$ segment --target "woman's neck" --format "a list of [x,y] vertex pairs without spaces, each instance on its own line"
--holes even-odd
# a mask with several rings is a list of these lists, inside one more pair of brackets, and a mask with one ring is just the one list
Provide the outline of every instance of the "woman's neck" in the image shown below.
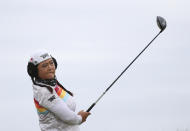
[[52,86],[55,86],[57,83],[56,77],[52,79],[43,79],[37,78],[35,81],[45,84]]

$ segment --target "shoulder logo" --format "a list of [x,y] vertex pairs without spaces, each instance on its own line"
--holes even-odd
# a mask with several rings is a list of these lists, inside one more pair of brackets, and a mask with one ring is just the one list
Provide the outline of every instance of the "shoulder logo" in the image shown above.
[[55,95],[54,95],[47,100],[51,102],[52,102],[55,98],[56,100]]

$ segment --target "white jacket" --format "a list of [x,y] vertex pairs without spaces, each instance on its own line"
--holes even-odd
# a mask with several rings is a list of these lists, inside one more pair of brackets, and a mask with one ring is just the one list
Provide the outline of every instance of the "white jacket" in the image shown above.
[[38,114],[39,118],[39,123],[41,130],[42,131],[79,131],[79,129],[78,125],[82,122],[82,118],[81,116],[76,114],[75,112],[76,104],[71,96],[65,91],[60,87],[57,85],[53,87],[51,86],[49,86],[53,88],[53,93],[52,93],[45,87],[41,87],[37,85],[33,85],[33,88],[34,102],[37,109]]

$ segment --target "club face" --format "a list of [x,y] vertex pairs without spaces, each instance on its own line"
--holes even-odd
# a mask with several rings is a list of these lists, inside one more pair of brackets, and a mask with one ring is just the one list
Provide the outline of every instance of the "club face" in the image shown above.
[[158,26],[161,30],[162,31],[166,28],[167,24],[165,19],[162,17],[161,16],[157,16],[157,24]]

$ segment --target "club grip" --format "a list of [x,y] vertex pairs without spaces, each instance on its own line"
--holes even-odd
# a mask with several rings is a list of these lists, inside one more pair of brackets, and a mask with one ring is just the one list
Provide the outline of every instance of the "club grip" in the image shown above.
[[90,110],[94,107],[96,103],[93,103],[87,110],[86,112],[90,112]]

